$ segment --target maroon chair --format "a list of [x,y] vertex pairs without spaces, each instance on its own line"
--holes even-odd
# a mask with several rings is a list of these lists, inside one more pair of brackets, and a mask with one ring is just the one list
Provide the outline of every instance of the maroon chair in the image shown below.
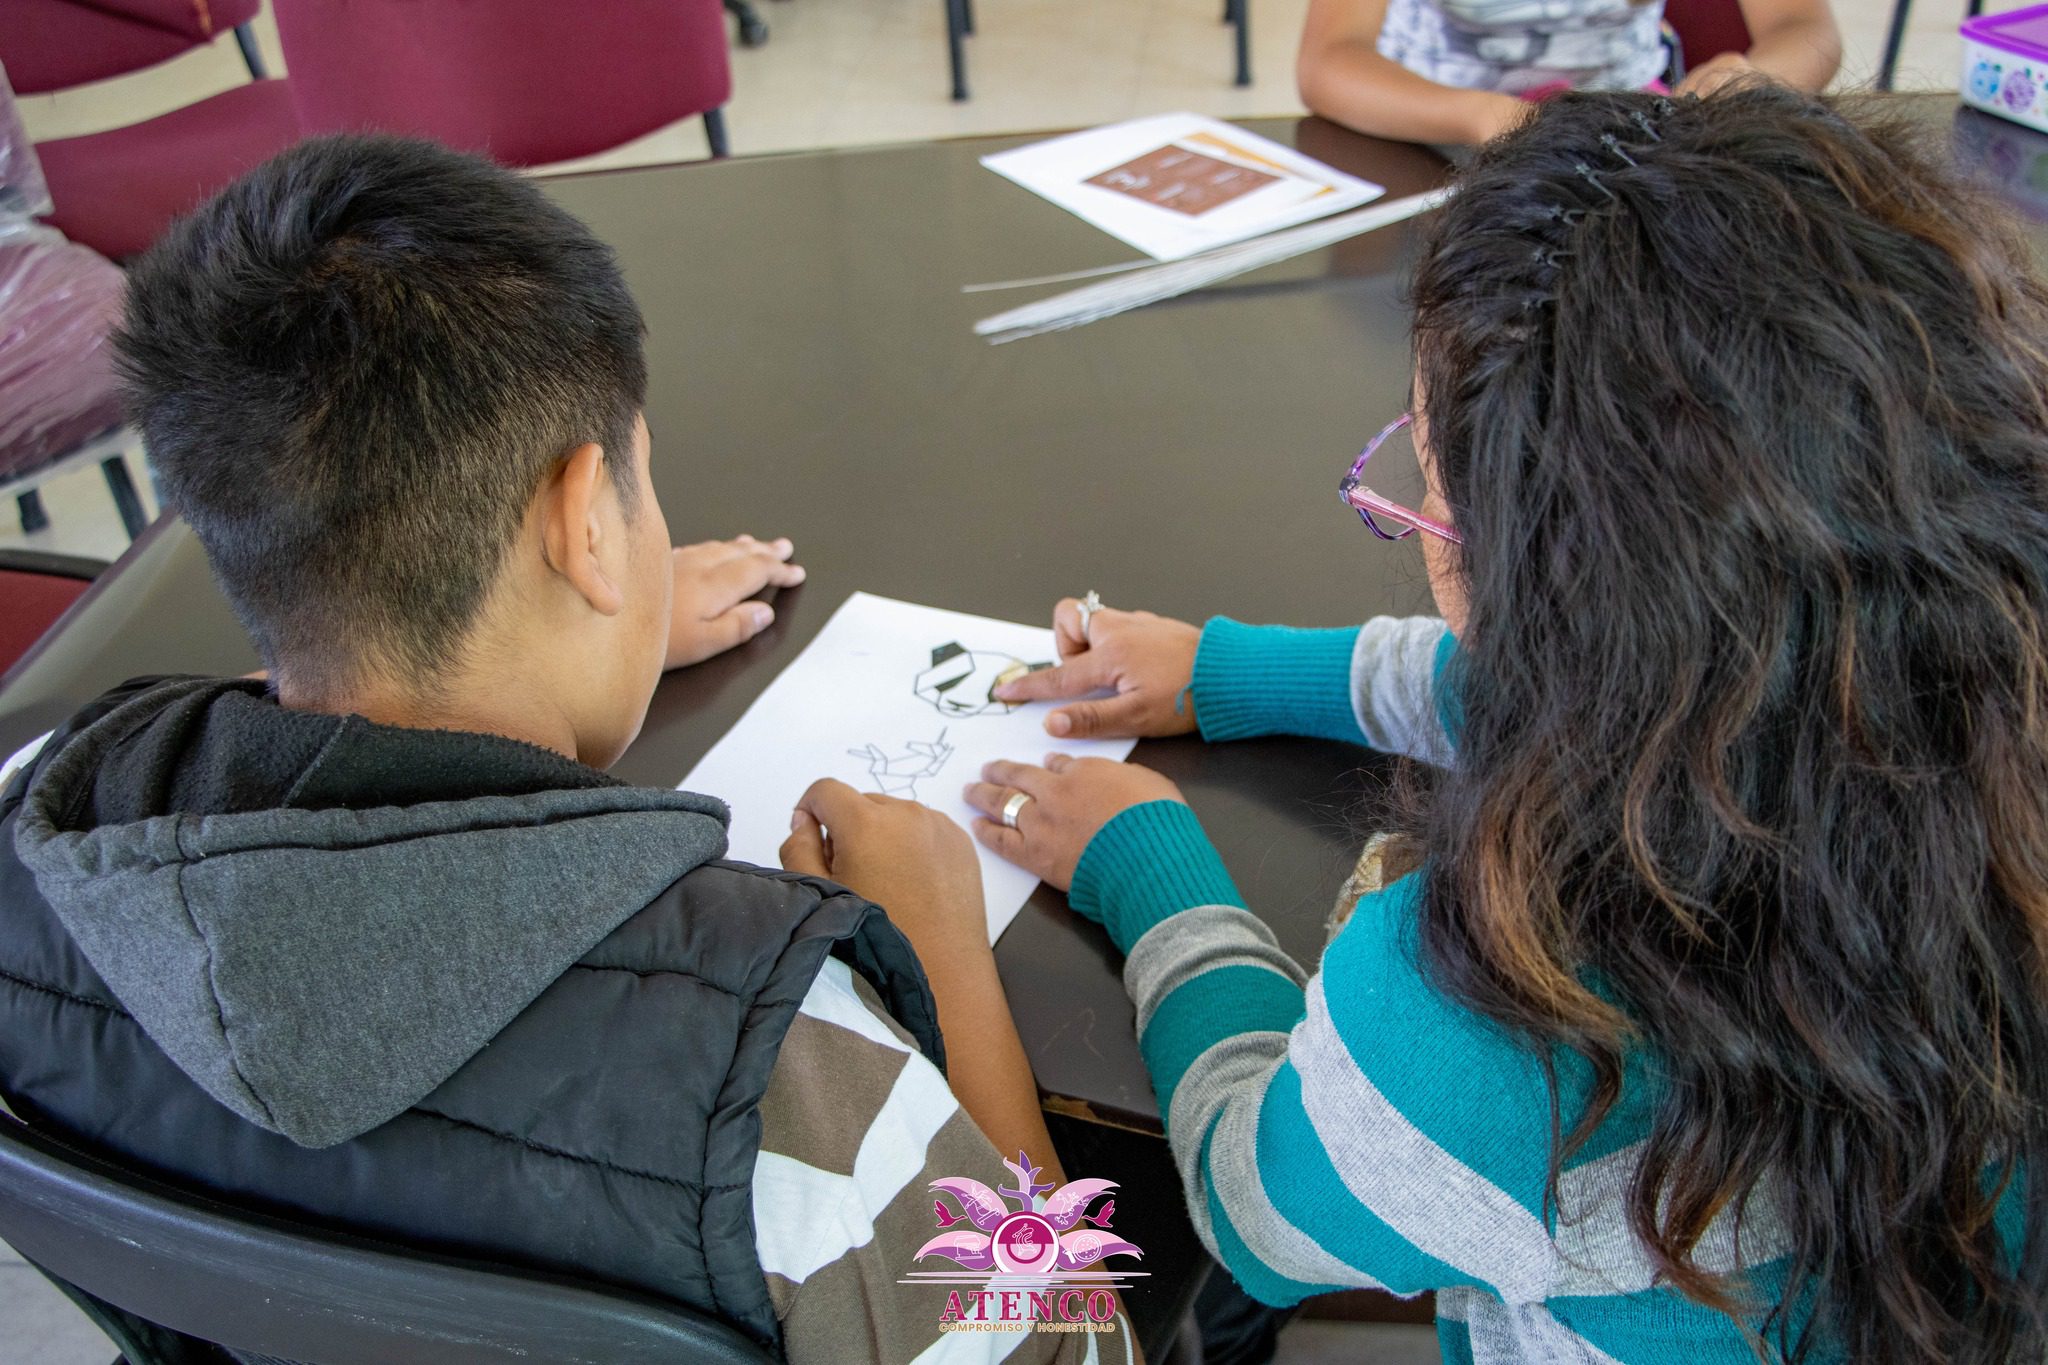
[[106,565],[101,561],[28,550],[0,549],[0,602],[7,604],[0,612],[0,679],[10,670],[89,587]]
[[[47,220],[72,239],[116,259],[134,255],[152,243],[169,221],[301,136],[286,82],[262,79],[150,120],[98,133],[36,144],[55,208]],[[0,59],[19,92],[44,92],[149,66],[211,41],[232,24],[253,76],[262,76],[261,60],[246,28],[261,0],[5,0],[0,3]]]
[[701,114],[714,157],[728,154],[722,109],[731,92],[731,76],[721,0],[273,0],[299,115],[306,132],[385,131],[424,136],[519,167],[554,162],[598,153],[686,117]]
[[1696,67],[1716,56],[1731,52],[1746,53],[1751,45],[1751,36],[1737,0],[1665,0],[1664,21],[1677,37],[1681,59],[1686,69]]
[[146,121],[90,135],[39,142],[37,147],[55,206],[47,221],[73,239],[117,260],[139,254],[157,238],[172,219],[193,208],[239,176],[299,140],[301,133],[286,79],[256,81]]
[[11,84],[19,94],[55,92],[149,67],[211,42],[222,32],[233,31],[253,79],[262,79],[266,74],[249,25],[260,9],[260,0],[8,0],[0,6],[0,54],[4,54]]

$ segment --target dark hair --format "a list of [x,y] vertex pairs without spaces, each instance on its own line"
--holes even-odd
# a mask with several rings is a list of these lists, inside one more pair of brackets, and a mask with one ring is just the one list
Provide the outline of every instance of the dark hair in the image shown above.
[[425,687],[452,661],[488,592],[534,492],[553,463],[583,443],[598,442],[629,511],[635,488],[631,435],[646,392],[641,318],[609,249],[524,177],[426,141],[347,135],[308,141],[255,169],[176,225],[133,268],[118,354],[131,405],[168,504],[191,523],[222,586],[267,663],[305,689],[338,689],[366,671],[386,670]]
[[[1452,682],[1462,712],[1459,757],[1414,828],[1432,868],[1421,910],[1425,964],[1449,991],[1593,1077],[1586,1108],[1553,1115],[1552,1179],[1618,1104],[1625,1058],[1647,1058],[1651,1127],[1627,1200],[1632,1225],[1667,1283],[1736,1317],[1760,1351],[1882,1365],[2040,1358],[2048,1268],[2048,651],[2048,298],[2007,218],[1937,167],[1906,130],[1762,84],[1701,99],[1567,95],[1476,156],[1428,234],[1415,281],[1417,358],[1430,445],[1463,545],[1457,557],[1470,605]],[[1790,1253],[1784,1290],[1700,1264],[1701,1236],[1718,1214],[1740,1219],[1751,1246]]]

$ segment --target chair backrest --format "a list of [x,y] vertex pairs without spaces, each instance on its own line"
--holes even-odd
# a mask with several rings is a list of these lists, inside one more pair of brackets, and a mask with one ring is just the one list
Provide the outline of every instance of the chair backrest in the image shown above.
[[1664,0],[1664,18],[1678,36],[1685,65],[1688,69],[1699,66],[1716,56],[1731,52],[1746,52],[1751,44],[1751,37],[1738,0]]
[[142,69],[207,43],[256,17],[261,0],[211,0],[199,5],[190,0],[5,0],[0,5],[0,57],[17,92],[26,94],[56,91]]
[[96,575],[106,567],[103,561],[31,551],[0,549],[0,598],[9,605],[0,615],[0,678],[6,673],[71,605],[89,589]]
[[377,130],[421,135],[519,167],[566,160],[609,149],[677,120],[721,107],[730,96],[731,76],[721,0],[293,0],[273,0],[299,118],[308,133]]
[[730,1326],[684,1309],[603,1289],[386,1246],[239,1210],[134,1175],[0,1112],[0,1236],[46,1274],[128,1314],[241,1355],[318,1365],[583,1365],[763,1364],[773,1358]]

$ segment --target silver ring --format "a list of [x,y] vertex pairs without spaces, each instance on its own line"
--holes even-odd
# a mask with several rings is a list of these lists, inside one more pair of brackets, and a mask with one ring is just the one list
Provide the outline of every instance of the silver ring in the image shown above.
[[1005,802],[1001,810],[1000,819],[1002,824],[1013,829],[1018,828],[1018,817],[1021,811],[1033,798],[1027,793],[1020,791],[1014,791]]
[[1090,589],[1078,605],[1081,621],[1081,631],[1084,641],[1089,641],[1093,615],[1104,608],[1097,591]]

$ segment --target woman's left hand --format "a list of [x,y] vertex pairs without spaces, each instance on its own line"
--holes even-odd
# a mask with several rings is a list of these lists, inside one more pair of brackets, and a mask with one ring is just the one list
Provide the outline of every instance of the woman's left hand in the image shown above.
[[[1176,784],[1152,770],[1126,762],[1052,754],[1043,767],[1003,761],[987,764],[981,782],[968,785],[965,799],[986,818],[976,820],[973,833],[980,842],[1063,892],[1070,888],[1080,858],[1095,834],[1125,809],[1157,800],[1185,801]],[[1000,823],[1003,808],[1018,791],[1032,798],[1019,810],[1015,829]]]

